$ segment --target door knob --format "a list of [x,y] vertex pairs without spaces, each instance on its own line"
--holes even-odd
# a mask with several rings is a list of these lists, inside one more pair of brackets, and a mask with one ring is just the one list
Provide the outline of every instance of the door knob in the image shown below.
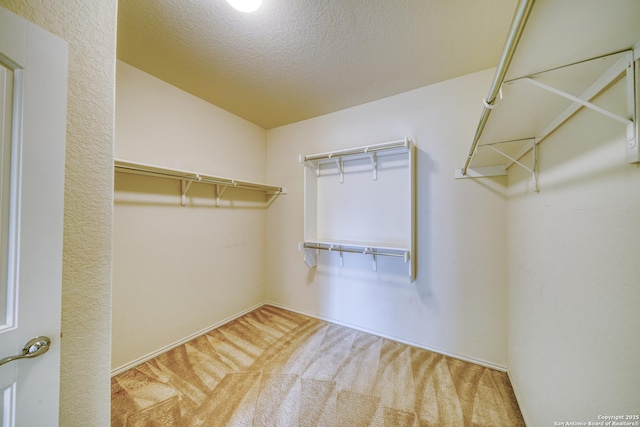
[[39,356],[45,353],[49,350],[50,344],[50,339],[45,336],[41,336],[32,339],[26,343],[23,349],[21,354],[13,356],[6,357],[0,360],[0,366],[10,362],[16,360],[27,358],[31,358]]

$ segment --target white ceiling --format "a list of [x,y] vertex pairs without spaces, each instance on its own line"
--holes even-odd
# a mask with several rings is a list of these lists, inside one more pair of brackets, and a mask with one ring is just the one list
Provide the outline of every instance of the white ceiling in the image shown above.
[[232,9],[225,0],[119,0],[118,58],[150,74],[267,129],[317,116],[495,66],[498,61],[518,0],[265,0],[257,12],[245,14]]

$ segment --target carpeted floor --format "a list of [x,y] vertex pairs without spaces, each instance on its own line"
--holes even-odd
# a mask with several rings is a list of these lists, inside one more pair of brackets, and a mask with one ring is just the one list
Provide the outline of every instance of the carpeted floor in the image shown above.
[[508,378],[504,373],[270,306],[265,306],[117,376],[112,379],[112,427],[227,426],[318,426],[348,427],[369,426],[401,427],[452,426],[525,426]]

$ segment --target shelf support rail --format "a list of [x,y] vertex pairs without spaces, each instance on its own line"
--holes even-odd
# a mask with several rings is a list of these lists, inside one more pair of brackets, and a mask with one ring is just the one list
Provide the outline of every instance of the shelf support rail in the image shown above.
[[[590,109],[625,125],[626,129],[628,163],[640,163],[640,152],[636,107],[638,95],[638,83],[639,77],[636,64],[639,55],[632,50],[628,50],[585,60],[581,63],[621,53],[626,53],[580,95],[576,96],[534,79],[533,77],[553,70],[542,71],[529,76],[521,77],[504,82],[504,84],[511,84],[519,82],[525,82],[571,101],[573,102],[540,132],[533,138],[525,138],[509,141],[504,141],[487,144],[477,144],[476,151],[480,148],[489,148],[509,159],[507,163],[501,166],[468,169],[468,177],[482,177],[506,174],[506,170],[514,164],[525,167],[517,161],[538,145],[579,110],[583,107]],[[590,101],[622,76],[626,76],[627,118],[605,109]],[[529,140],[535,140],[535,145],[526,146],[512,157],[506,155],[492,146],[494,145]],[[538,190],[535,166],[533,170],[527,168],[534,176]],[[456,170],[456,178],[464,178],[460,170]],[[537,153],[534,149],[533,155],[535,164]],[[570,64],[555,69],[568,67],[575,64]]]
[[[565,98],[583,107],[590,109],[625,125],[627,130],[627,143],[630,150],[637,146],[636,135],[636,125],[632,119],[621,116],[583,99],[536,80],[529,78],[524,78],[520,80],[557,95]],[[627,98],[632,101],[635,96],[634,87],[627,84]],[[634,159],[631,151],[629,154],[629,163],[636,163],[639,159]],[[634,109],[633,104],[628,108],[630,117],[634,117],[633,113]],[[627,77],[627,82],[634,82],[634,76]],[[633,62],[630,62],[630,67],[626,68],[629,70],[633,68]],[[509,159],[515,163],[515,160]]]
[[[633,51],[628,51],[624,57],[603,75],[605,82],[611,82],[620,75],[625,74],[626,78],[627,110],[627,117],[621,116],[592,103],[590,100],[597,93],[592,96],[587,96],[583,95],[578,97],[529,77],[520,78],[514,81],[523,81],[552,93],[565,98],[580,106],[590,109],[625,125],[627,130],[627,140],[629,151],[628,159],[630,163],[635,163],[640,161],[640,157],[638,153],[637,128],[635,106],[636,90],[636,73],[634,67],[634,55]],[[574,106],[572,110],[577,110],[579,106]]]
[[466,175],[470,164],[475,154],[481,136],[497,97],[499,94],[514,53],[532,8],[535,0],[520,0],[513,18],[512,22],[491,87],[487,98],[483,101],[485,104],[473,141],[468,153],[464,166],[461,170],[462,176]]
[[[571,117],[583,106],[589,108],[589,104],[596,107],[596,111],[601,108],[589,102],[608,87],[621,75],[626,74],[627,112],[629,119],[623,117],[603,109],[606,116],[610,114],[616,116],[611,118],[622,123],[627,126],[628,162],[633,163],[640,162],[640,150],[638,144],[638,130],[636,114],[636,102],[633,97],[638,97],[635,80],[639,79],[634,67],[634,51],[627,51],[625,56],[621,58],[599,77],[596,81],[577,97],[571,96],[578,99],[569,106],[540,132],[535,138],[538,145]],[[531,147],[525,147],[513,157],[518,160],[530,151]],[[504,83],[511,84],[526,79],[539,83],[533,80],[529,76],[512,80]],[[504,166],[507,169],[515,162],[511,161]],[[588,61],[599,58],[593,58],[582,62]],[[544,71],[536,74],[542,74]]]
[[541,82],[530,78],[524,78],[519,81],[523,81],[547,91],[565,98],[584,107],[591,109],[623,124],[628,125],[633,125],[633,121],[627,118],[621,116],[580,98]]

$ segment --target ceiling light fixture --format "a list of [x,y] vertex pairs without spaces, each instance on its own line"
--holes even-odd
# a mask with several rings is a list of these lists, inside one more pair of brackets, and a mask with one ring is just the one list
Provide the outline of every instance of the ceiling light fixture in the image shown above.
[[243,12],[253,12],[259,8],[263,0],[227,0],[228,3],[236,9]]

